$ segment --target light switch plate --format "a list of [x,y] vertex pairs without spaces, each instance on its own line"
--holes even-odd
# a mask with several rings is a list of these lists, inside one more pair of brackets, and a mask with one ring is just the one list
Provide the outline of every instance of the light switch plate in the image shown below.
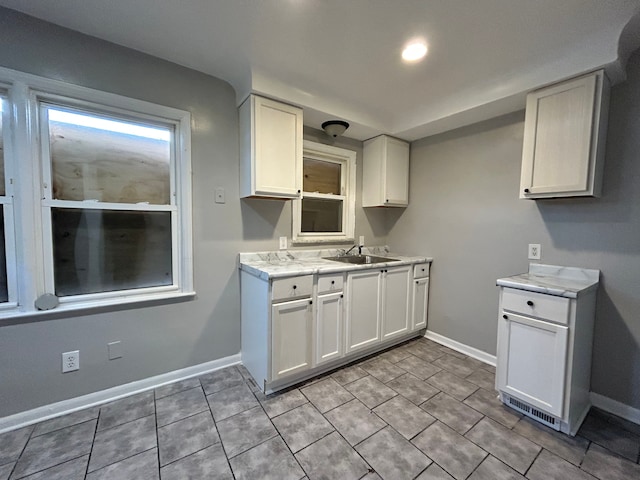
[[284,250],[287,249],[287,238],[286,236],[283,236],[279,237],[279,248],[280,250]]
[[541,258],[541,245],[539,244],[529,244],[528,247],[528,259],[535,260],[540,260]]
[[359,244],[360,246],[364,246],[365,239],[364,235],[360,235],[362,236],[359,236]]

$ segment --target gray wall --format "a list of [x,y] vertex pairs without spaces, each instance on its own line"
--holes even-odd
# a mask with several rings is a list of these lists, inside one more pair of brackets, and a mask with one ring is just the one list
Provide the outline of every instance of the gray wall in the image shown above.
[[[51,320],[27,321],[12,325],[0,324],[0,417],[54,402],[238,353],[240,347],[239,284],[236,263],[237,252],[278,249],[278,236],[291,236],[291,207],[289,202],[265,200],[239,200],[237,111],[234,90],[224,81],[137,52],[40,21],[0,7],[0,66],[190,111],[192,115],[192,141],[194,256],[196,301]],[[356,235],[366,235],[368,243],[386,244],[385,212],[366,213],[358,207]],[[72,375],[60,374],[61,352],[79,349],[81,369]],[[107,361],[107,342],[122,340],[124,357],[114,361]],[[214,204],[214,187],[225,187],[227,204]],[[356,150],[361,163],[362,143],[346,140],[335,144]],[[321,132],[306,129],[304,137],[324,141],[329,139]]]
[[543,263],[601,269],[601,284],[598,295],[592,368],[592,388],[595,392],[640,409],[640,159],[640,50],[629,60],[627,81],[613,88],[610,110],[603,197],[599,199],[576,199],[532,201],[518,199],[524,113],[519,112],[412,143],[410,193],[410,206],[404,211],[389,215],[389,241],[395,250],[434,256],[429,311],[429,330],[495,355],[498,302],[497,278],[527,271],[527,243],[541,243]]

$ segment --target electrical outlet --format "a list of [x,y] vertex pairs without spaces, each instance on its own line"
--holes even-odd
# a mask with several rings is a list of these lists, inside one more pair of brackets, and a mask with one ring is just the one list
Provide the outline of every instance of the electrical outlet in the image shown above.
[[535,260],[540,260],[541,258],[541,245],[539,244],[529,244],[528,247],[528,259]]
[[226,203],[225,202],[225,191],[223,187],[217,187],[215,190],[215,203],[222,204]]
[[284,250],[287,249],[287,238],[286,236],[283,236],[279,237],[279,248],[280,250]]
[[74,351],[62,353],[62,373],[65,373],[78,370],[79,368],[79,350]]
[[359,236],[359,244],[360,246],[364,246],[365,240],[365,239],[364,235],[360,235],[362,236]]
[[121,341],[115,341],[107,344],[108,350],[108,356],[109,360],[113,360],[122,357],[122,345]]

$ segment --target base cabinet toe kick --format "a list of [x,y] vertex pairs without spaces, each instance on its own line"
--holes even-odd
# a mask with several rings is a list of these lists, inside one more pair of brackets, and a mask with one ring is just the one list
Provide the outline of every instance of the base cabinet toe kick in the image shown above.
[[242,362],[264,393],[271,393],[412,338],[423,335],[427,325],[429,272],[430,261],[407,265],[378,267],[333,273],[323,273],[263,279],[241,269],[241,314]]

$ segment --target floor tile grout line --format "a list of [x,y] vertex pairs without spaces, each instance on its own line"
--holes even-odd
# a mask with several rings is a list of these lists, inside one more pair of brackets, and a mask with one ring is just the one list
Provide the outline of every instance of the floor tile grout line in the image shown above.
[[158,477],[161,478],[160,471],[161,467],[160,460],[160,446],[158,429],[157,406],[157,401],[155,389],[154,390],[153,400],[154,404],[154,415],[155,423],[154,428],[156,440],[156,453],[157,467]]
[[[38,424],[34,424],[25,443],[22,448],[19,455],[17,456],[14,464],[8,477],[6,478],[10,479],[15,471],[16,467],[17,467],[18,463],[22,457],[27,446],[33,437],[32,436]],[[24,428],[28,428],[30,427],[26,427]]]
[[[118,460],[105,465],[90,472],[87,471],[86,475],[84,476],[87,476],[94,473],[104,469],[108,467],[130,459],[134,457],[150,451],[154,449],[154,448],[157,449],[157,446],[153,446],[155,447],[148,448],[144,450],[137,452],[136,453],[123,458],[119,459]],[[86,467],[88,468],[89,463]]]
[[100,416],[102,412],[102,407],[100,407],[98,411],[98,417],[94,420],[96,420],[96,424],[94,430],[91,443],[91,447],[89,451],[89,455],[87,459],[87,464],[85,468],[85,472],[84,479],[85,477],[85,480],[89,473],[89,466],[93,455],[93,451],[95,443],[95,439],[97,434],[100,417]]
[[[263,406],[259,401],[256,395],[256,398],[264,414],[272,425],[274,429],[277,433],[277,435],[282,441],[300,468],[303,473],[308,477],[309,475],[300,463],[291,449],[279,432],[279,431],[274,423],[267,413]],[[272,437],[258,444],[242,453],[245,453],[262,444],[276,437]],[[230,459],[227,457],[228,460],[230,464]],[[226,450],[225,453],[226,456]],[[235,479],[235,473],[234,476]],[[255,392],[254,395],[255,397]],[[311,402],[306,402],[309,403]]]
[[522,475],[524,476],[528,475],[527,474],[545,449],[546,448],[542,447],[535,457],[531,463]]

